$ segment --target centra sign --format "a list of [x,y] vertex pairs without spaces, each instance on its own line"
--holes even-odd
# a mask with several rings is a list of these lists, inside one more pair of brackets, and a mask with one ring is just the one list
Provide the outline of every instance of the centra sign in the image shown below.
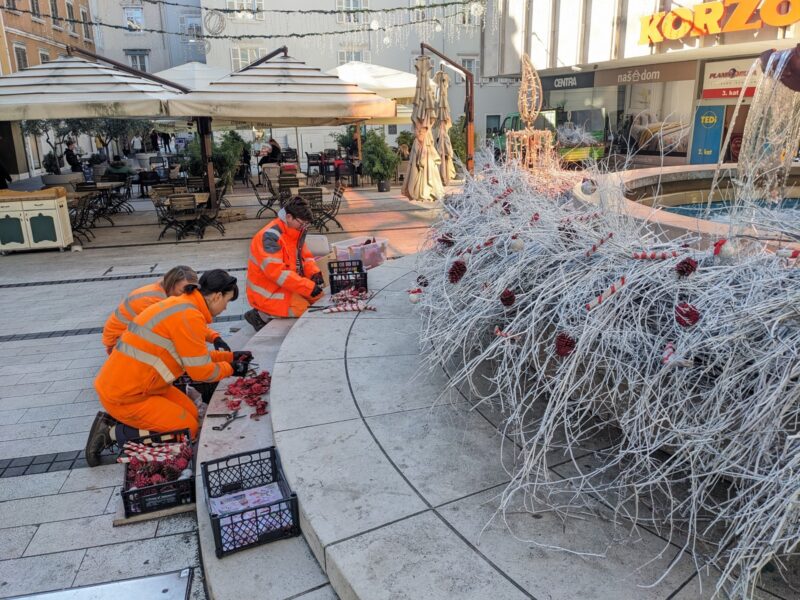
[[800,21],[800,0],[723,0],[696,4],[692,7],[677,7],[668,12],[658,12],[641,18],[641,28],[639,44],[644,45],[658,43],[667,40],[678,40],[687,36],[696,37],[749,30],[757,30],[765,26],[786,27]]

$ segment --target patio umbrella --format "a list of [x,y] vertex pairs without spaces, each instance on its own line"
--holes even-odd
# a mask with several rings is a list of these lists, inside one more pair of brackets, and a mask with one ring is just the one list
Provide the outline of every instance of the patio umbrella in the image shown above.
[[402,186],[402,194],[412,200],[437,200],[445,194],[439,170],[440,158],[434,145],[432,129],[436,119],[436,104],[430,82],[431,61],[428,56],[422,55],[416,59],[417,82],[412,119],[415,129],[415,138],[409,158],[409,167]]
[[439,170],[443,185],[448,185],[456,173],[453,161],[453,151],[449,131],[452,126],[448,97],[449,76],[441,69],[435,76],[437,101],[437,117],[435,125],[435,131],[436,139],[435,146],[441,159]]
[[180,84],[192,90],[206,89],[212,81],[218,80],[229,74],[229,70],[222,67],[216,67],[204,63],[194,62],[190,62],[155,73],[155,75],[168,81]]
[[72,55],[59,58],[50,62],[27,68],[7,76],[0,78],[0,121],[18,121],[31,119],[108,117],[113,118],[150,118],[168,115],[168,101],[183,95],[178,89],[117,68]]
[[205,88],[191,92],[169,103],[170,114],[174,116],[208,115],[217,120],[264,123],[269,126],[313,126],[347,124],[378,118],[396,117],[395,102],[352,84],[346,83],[334,75],[327,74],[316,68],[286,54],[280,55],[274,53],[220,79],[209,83]]

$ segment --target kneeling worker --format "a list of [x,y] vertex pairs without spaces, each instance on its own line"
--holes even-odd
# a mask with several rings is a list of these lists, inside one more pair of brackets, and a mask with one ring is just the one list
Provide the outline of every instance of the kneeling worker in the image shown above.
[[208,351],[205,340],[208,324],[238,297],[237,279],[221,269],[203,273],[198,286],[188,286],[182,295],[169,298],[142,311],[124,333],[93,383],[101,401],[108,414],[99,412],[90,430],[86,448],[86,459],[91,467],[99,464],[101,451],[115,443],[121,445],[127,440],[154,432],[188,429],[195,439],[199,428],[197,408],[189,397],[171,384],[185,372],[195,381],[215,382],[232,375],[245,376],[248,370],[249,352]]
[[[116,343],[137,315],[150,305],[163,301],[168,297],[183,295],[186,286],[196,284],[198,280],[197,274],[191,267],[181,265],[172,268],[158,281],[138,288],[129,293],[125,298],[108,318],[103,329],[102,342],[109,356]],[[231,350],[217,332],[209,328],[206,334],[206,341],[213,344],[216,350]]]
[[257,233],[251,241],[246,284],[247,298],[253,309],[245,313],[245,318],[258,332],[272,317],[299,317],[322,296],[324,280],[321,272],[305,243],[306,230],[314,217],[305,199],[298,196],[292,199],[279,211],[278,216]]

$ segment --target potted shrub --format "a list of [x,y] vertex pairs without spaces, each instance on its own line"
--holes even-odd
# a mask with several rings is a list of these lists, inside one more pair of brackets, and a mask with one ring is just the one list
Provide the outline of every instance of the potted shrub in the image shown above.
[[61,167],[64,162],[60,159],[56,158],[55,154],[51,151],[43,157],[42,161],[42,165],[48,174],[52,174],[57,175],[61,173]]
[[108,165],[104,159],[98,154],[94,153],[89,157],[89,162],[92,167],[95,180],[99,177],[105,174],[108,167]]
[[390,191],[391,187],[389,181],[394,176],[399,159],[396,153],[391,150],[385,140],[383,135],[374,130],[367,131],[365,142],[363,146],[363,158],[362,169],[364,173],[368,175],[378,183],[378,191],[385,192]]

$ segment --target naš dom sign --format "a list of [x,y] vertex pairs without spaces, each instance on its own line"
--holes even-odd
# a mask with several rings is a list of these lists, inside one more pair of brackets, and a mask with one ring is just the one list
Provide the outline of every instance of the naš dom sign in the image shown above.
[[749,30],[758,30],[764,26],[785,27],[800,21],[800,0],[722,0],[697,4],[692,7],[677,7],[668,12],[658,12],[641,18],[641,30],[639,43],[644,45],[662,42],[666,40],[678,40],[687,36],[694,37]]

